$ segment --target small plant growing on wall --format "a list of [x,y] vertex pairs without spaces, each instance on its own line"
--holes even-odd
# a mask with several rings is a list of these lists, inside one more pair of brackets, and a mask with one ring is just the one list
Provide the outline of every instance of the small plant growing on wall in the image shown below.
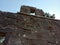
[[51,18],[55,19],[55,14],[52,14],[52,15],[48,13],[43,14],[45,15],[45,17]]

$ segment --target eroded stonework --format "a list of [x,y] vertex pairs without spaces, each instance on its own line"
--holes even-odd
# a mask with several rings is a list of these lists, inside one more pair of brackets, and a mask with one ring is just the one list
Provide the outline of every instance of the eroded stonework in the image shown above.
[[[13,13],[7,12],[8,13],[4,12],[0,12],[0,32],[7,33],[5,35],[6,37],[4,42],[3,45],[60,45],[60,20],[46,18],[44,17],[40,17],[41,15],[38,17],[39,16],[28,15],[30,12],[28,14],[26,13],[22,13],[24,11],[21,11],[21,13]],[[27,12],[28,12],[28,11],[27,10]]]
[[[21,6],[20,13],[24,13],[30,15],[30,14],[32,15],[34,13],[34,15],[37,15],[37,16],[44,16],[44,13],[42,9],[38,9],[34,7],[30,7],[30,6],[24,6],[25,5]],[[32,14],[31,14],[32,13]]]

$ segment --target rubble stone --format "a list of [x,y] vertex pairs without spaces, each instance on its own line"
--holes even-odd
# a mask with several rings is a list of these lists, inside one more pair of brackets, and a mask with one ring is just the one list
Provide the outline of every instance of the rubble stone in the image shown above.
[[[1,12],[0,10],[0,35],[1,37],[3,33],[5,37],[5,42],[4,40],[3,45],[60,45],[60,20],[46,18],[42,15],[45,14],[41,11],[43,10],[39,10],[39,12],[36,8],[30,7],[25,6],[25,7],[21,7],[21,12],[19,13],[12,13],[8,12],[10,13],[6,12]],[[28,14],[32,12],[35,11],[36,15],[40,15],[39,16],[35,16],[31,15]],[[29,9],[32,8],[34,9]],[[34,11],[29,11],[32,10]],[[39,17],[42,16],[44,17]],[[25,9],[26,8],[26,11]]]

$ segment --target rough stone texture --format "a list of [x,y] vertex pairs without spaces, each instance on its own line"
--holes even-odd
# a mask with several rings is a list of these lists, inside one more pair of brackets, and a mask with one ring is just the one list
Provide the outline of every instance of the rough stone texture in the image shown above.
[[29,14],[33,13],[31,14],[36,13],[34,15],[40,16],[44,16],[44,13],[42,9],[38,9],[34,7],[26,6],[21,6],[20,13],[24,13],[29,15]]
[[4,33],[2,34],[7,33],[5,34],[6,38],[3,44],[4,45],[60,45],[60,20],[52,19],[47,18],[43,17],[30,15],[21,13],[14,13],[4,12],[0,12],[0,32],[2,32]]

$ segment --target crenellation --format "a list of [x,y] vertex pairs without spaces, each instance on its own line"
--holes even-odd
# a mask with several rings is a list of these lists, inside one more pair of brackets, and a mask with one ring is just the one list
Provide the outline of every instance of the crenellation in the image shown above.
[[42,9],[38,9],[34,7],[26,6],[22,6],[20,12],[21,13],[29,14],[33,15],[33,14],[37,16],[44,16],[44,13]]

